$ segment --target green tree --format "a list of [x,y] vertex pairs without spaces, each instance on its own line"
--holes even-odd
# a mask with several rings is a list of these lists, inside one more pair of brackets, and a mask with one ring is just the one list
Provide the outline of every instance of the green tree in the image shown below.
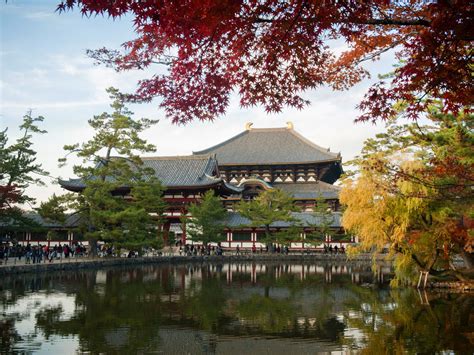
[[159,246],[157,223],[159,223],[165,207],[162,197],[163,188],[158,180],[153,176],[154,172],[150,169],[145,168],[138,153],[155,152],[155,147],[139,136],[141,132],[153,125],[158,121],[143,118],[138,120],[132,118],[133,113],[126,108],[122,97],[117,89],[111,88],[106,89],[113,101],[111,105],[113,113],[105,112],[90,119],[89,124],[95,131],[93,138],[81,144],[68,145],[63,148],[68,152],[65,158],[60,159],[61,164],[65,164],[67,155],[74,154],[82,160],[82,164],[73,167],[75,173],[86,186],[75,200],[78,210],[87,226],[85,236],[94,247],[99,240],[113,243],[117,246],[135,248],[141,245]]
[[221,201],[218,196],[216,196],[212,190],[208,190],[204,195],[201,201],[190,205],[189,210],[191,217],[185,218],[184,222],[186,223],[188,232],[192,239],[202,241],[204,246],[211,242],[218,242],[224,240],[224,222],[227,212],[223,206]]
[[39,176],[47,174],[36,160],[36,152],[33,148],[33,135],[47,133],[36,125],[44,120],[43,116],[33,117],[30,110],[23,118],[23,122],[20,126],[20,136],[15,143],[8,145],[8,140],[7,129],[0,131],[0,224],[9,225],[17,229],[32,224],[32,221],[24,217],[22,206],[26,204],[31,205],[35,204],[35,199],[27,194],[26,189],[32,185],[44,185]]
[[313,214],[317,222],[309,225],[313,228],[312,232],[307,234],[305,242],[309,243],[313,245],[318,245],[326,241],[326,236],[330,235],[332,231],[331,227],[334,222],[334,216],[331,208],[328,202],[320,195],[316,200],[316,204],[314,209]]
[[462,279],[468,277],[469,273],[461,273],[452,261],[454,255],[461,254],[465,259],[466,265],[472,269],[474,239],[472,225],[468,221],[473,215],[474,148],[473,115],[466,113],[455,115],[442,112],[438,106],[432,106],[427,113],[432,125],[422,127],[417,123],[405,125],[390,124],[386,132],[366,141],[361,155],[352,162],[357,168],[356,174],[348,176],[344,181],[340,199],[346,207],[343,217],[343,227],[357,235],[361,243],[357,250],[379,251],[388,246],[391,254],[395,256],[397,277],[394,282],[414,282],[418,271],[427,271],[436,276],[450,274]]
[[40,207],[38,208],[38,212],[42,218],[52,221],[62,223],[66,222],[67,213],[69,205],[75,198],[74,194],[70,194],[58,195],[54,194],[46,201],[40,203]]
[[294,220],[295,223],[290,224],[290,226],[282,229],[270,237],[269,242],[274,242],[278,244],[286,246],[290,246],[294,242],[298,242],[302,241],[301,235],[303,228],[299,225],[298,221]]
[[271,224],[279,221],[292,223],[297,222],[291,213],[299,210],[294,204],[292,198],[284,192],[278,189],[271,189],[263,192],[254,199],[250,201],[243,201],[237,205],[237,209],[240,214],[250,220],[253,227],[259,227],[263,226],[265,229],[265,239],[269,242],[277,241],[273,238],[270,228]]

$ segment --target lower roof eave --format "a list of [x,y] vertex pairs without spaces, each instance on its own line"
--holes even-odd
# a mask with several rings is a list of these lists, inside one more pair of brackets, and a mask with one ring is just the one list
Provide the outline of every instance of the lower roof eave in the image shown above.
[[322,160],[312,161],[278,162],[264,162],[260,163],[256,162],[246,162],[220,163],[219,161],[218,165],[219,167],[246,166],[257,166],[261,167],[266,166],[292,165],[310,165],[323,163],[336,162],[342,162],[342,157],[337,157],[329,159]]

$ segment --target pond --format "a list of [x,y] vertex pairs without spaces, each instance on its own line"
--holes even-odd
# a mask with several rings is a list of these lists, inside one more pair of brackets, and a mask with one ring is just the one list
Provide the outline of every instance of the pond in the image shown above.
[[29,353],[52,354],[90,353],[125,354],[133,353],[192,354],[299,354],[362,352],[374,354],[385,353],[472,353],[474,346],[474,296],[466,294],[438,294],[410,289],[392,290],[388,287],[390,268],[380,268],[375,277],[369,264],[321,263],[192,263],[176,265],[139,266],[132,268],[121,267],[101,270],[45,274],[8,276],[2,280],[0,288],[0,353]]

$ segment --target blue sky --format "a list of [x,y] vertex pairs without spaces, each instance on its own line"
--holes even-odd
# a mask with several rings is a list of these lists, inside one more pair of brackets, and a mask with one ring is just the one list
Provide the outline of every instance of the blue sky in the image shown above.
[[[93,65],[93,61],[86,56],[85,50],[103,47],[116,48],[134,35],[130,17],[114,21],[105,17],[84,18],[77,10],[59,15],[55,10],[59,0],[10,0],[0,3],[0,129],[7,127],[11,141],[17,137],[19,124],[27,109],[33,109],[33,115],[45,116],[43,127],[48,133],[35,139],[35,147],[38,152],[38,160],[53,177],[72,177],[72,167],[57,168],[57,159],[62,156],[62,147],[66,144],[81,142],[91,137],[92,133],[86,121],[93,116],[109,109],[109,100],[104,90],[111,85],[125,92],[132,92],[138,79],[151,76],[152,71],[119,73],[107,68]],[[381,74],[390,71],[393,60],[392,56],[386,54],[381,61],[367,64],[373,79],[367,80],[344,92],[337,92],[324,88],[308,92],[304,95],[313,103],[302,111],[287,109],[281,113],[268,115],[261,108],[243,109],[238,106],[238,98],[233,98],[227,115],[213,122],[197,122],[183,126],[172,125],[165,117],[163,110],[158,110],[156,102],[129,106],[137,117],[147,117],[161,120],[156,126],[146,132],[145,137],[158,148],[155,155],[186,155],[216,144],[241,132],[247,122],[253,122],[255,127],[283,127],[287,121],[293,121],[296,130],[315,143],[341,153],[344,160],[349,160],[360,151],[363,141],[382,129],[384,125],[354,124],[353,120],[358,114],[355,107],[370,84]],[[61,188],[50,179],[44,179],[45,187],[30,187],[29,192],[40,201],[46,200],[53,192],[62,193]]]

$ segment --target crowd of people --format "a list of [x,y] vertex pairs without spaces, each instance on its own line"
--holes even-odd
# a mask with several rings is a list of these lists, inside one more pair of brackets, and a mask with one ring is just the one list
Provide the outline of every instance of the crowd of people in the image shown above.
[[345,248],[342,244],[339,248],[336,244],[333,248],[331,244],[328,248],[325,244],[324,249],[324,253],[327,254],[327,253],[332,254],[344,254],[345,252]]
[[45,262],[53,262],[54,260],[65,259],[73,257],[81,257],[87,255],[87,249],[80,243],[76,243],[72,245],[64,244],[63,245],[59,244],[52,246],[44,245],[40,244],[36,245],[26,244],[27,245],[5,243],[5,244],[0,245],[0,263],[7,264],[11,258],[19,261],[24,260],[26,264],[33,264]]
[[223,255],[223,250],[220,244],[220,242],[217,246],[205,245],[207,246],[201,245],[189,245],[187,244],[183,246],[179,243],[178,242],[179,250],[179,255],[191,256],[195,256],[200,255],[198,256],[211,255]]
[[[52,262],[56,260],[87,256],[89,253],[88,249],[79,241],[71,245],[65,244],[59,244],[52,246],[39,244],[35,245],[25,244],[27,245],[5,243],[7,244],[0,244],[0,263],[6,264],[13,258],[20,261],[24,260],[26,264],[34,264],[44,262]],[[224,250],[219,242],[217,245],[201,245],[176,243],[176,247],[179,248],[179,255],[188,256],[223,255]],[[257,248],[255,244],[249,249],[247,248],[242,250],[239,246],[228,252],[238,255],[251,252],[253,254],[262,253],[279,254],[289,254],[289,250],[288,246],[282,246],[274,244],[261,245]],[[123,255],[119,252],[111,245],[102,244],[97,247],[97,256],[102,257],[112,257],[117,256],[136,257],[140,254],[135,251],[128,251]],[[344,254],[345,250],[344,246],[339,246],[325,245],[323,250],[324,254]],[[149,255],[150,253],[144,251],[144,255]]]

